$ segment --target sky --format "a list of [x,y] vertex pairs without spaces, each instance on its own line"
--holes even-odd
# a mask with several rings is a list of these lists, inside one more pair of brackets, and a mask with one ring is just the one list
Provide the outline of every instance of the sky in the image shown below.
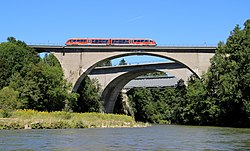
[[1,0],[0,7],[1,18],[0,27],[0,42],[6,41],[7,37],[12,36],[29,44],[49,44],[64,45],[67,39],[75,37],[87,37],[130,38],[152,38],[161,46],[216,46],[219,41],[225,41],[237,23],[242,27],[245,21],[250,18],[250,1],[248,0],[172,0],[72,0]]

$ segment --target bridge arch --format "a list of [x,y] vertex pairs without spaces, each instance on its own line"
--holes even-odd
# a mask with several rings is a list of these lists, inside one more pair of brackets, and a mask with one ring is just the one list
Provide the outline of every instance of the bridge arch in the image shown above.
[[103,103],[105,111],[105,113],[113,113],[114,107],[118,96],[124,86],[130,81],[134,79],[139,76],[149,73],[159,71],[161,70],[152,70],[146,69],[148,70],[140,70],[128,72],[117,77],[106,86],[102,94],[101,98],[101,102]]
[[142,69],[138,70],[135,70],[127,72],[118,76],[108,83],[108,85],[106,85],[102,93],[101,97],[101,101],[104,107],[105,114],[106,113],[113,113],[116,102],[119,95],[121,91],[128,82],[129,84],[129,82],[137,77],[150,73],[160,71],[158,72],[162,71],[165,72],[165,70],[151,69]]
[[[104,56],[99,59],[99,60],[92,61],[92,65],[91,63],[88,68],[80,74],[79,78],[76,81],[74,85],[73,83],[73,87],[72,91],[74,92],[77,91],[77,90],[80,85],[82,81],[97,65],[98,64],[104,62],[106,60],[111,60],[117,58],[128,56],[139,55],[145,55],[158,57],[167,59],[175,62],[180,64],[184,66],[190,71],[192,72],[192,74],[198,77],[200,77],[200,74],[193,70],[193,68],[188,64],[184,62],[183,62],[178,58],[172,56],[167,53],[162,54],[161,52],[159,55],[159,52],[124,52],[120,54],[113,53],[115,54],[111,54],[108,56]],[[147,71],[146,73],[153,72],[151,71]]]

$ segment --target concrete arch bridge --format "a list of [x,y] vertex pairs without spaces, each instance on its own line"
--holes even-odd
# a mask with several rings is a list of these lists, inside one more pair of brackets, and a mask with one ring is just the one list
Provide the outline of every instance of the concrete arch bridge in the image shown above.
[[[108,59],[110,60],[116,58],[127,56],[136,55],[144,55],[155,56],[165,58],[174,62],[172,65],[176,70],[172,70],[174,76],[179,77],[185,79],[191,74],[189,73],[196,75],[198,78],[204,71],[205,73],[210,65],[210,59],[215,54],[216,47],[151,47],[101,47],[79,46],[49,46],[37,45],[35,46],[31,46],[39,52],[49,52],[53,53],[60,63],[63,69],[65,77],[67,81],[73,84],[72,91],[76,91],[84,78],[87,75],[96,67],[96,65]],[[140,72],[136,71],[131,71],[123,74],[123,76],[119,76],[113,80],[112,85],[108,85],[104,88],[103,95],[106,93],[111,93],[112,89],[117,90],[128,81],[124,80],[121,82],[121,79],[125,77],[131,77],[126,79],[134,78],[140,75],[157,70],[158,67],[155,66],[154,69],[140,70]],[[113,104],[106,101],[106,112],[112,112]],[[112,93],[115,94],[109,97],[114,99],[117,93]],[[114,84],[120,82],[119,81],[123,84],[118,85]],[[178,72],[175,72],[182,69],[184,68],[186,69]],[[170,71],[170,69],[167,70]]]
[[177,75],[177,79],[182,79],[187,82],[187,78],[194,74],[190,71],[184,66],[180,64],[173,62],[168,62],[166,63],[158,63],[150,64],[132,65],[116,66],[108,67],[100,67],[96,68],[90,72],[89,76],[93,79],[98,79],[99,83],[100,84],[103,91],[102,93],[101,100],[103,102],[105,111],[107,113],[112,113],[118,96],[126,84],[137,77],[141,76],[145,74],[153,72],[160,71],[167,73],[169,73],[172,75]]

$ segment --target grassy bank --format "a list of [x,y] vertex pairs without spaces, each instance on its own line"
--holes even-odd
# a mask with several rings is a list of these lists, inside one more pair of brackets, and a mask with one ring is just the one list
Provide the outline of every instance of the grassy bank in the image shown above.
[[10,113],[8,118],[3,118],[3,112],[4,111],[0,110],[0,129],[52,129],[75,128],[97,128],[130,127],[142,127],[149,126],[148,124],[135,122],[133,118],[129,116],[123,115],[108,114],[96,113],[71,113],[62,111],[54,112],[40,112],[32,110],[17,110]]

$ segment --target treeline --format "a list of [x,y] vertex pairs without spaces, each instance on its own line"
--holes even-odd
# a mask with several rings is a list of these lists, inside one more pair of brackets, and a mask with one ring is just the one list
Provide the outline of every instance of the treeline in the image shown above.
[[70,93],[69,94],[70,86],[64,79],[63,76],[63,72],[58,61],[53,55],[49,55],[43,58],[43,59],[39,57],[38,53],[31,48],[27,46],[24,42],[17,40],[13,37],[9,37],[7,42],[0,43],[0,109],[8,110],[19,109],[32,109],[40,111],[53,111],[65,109],[65,110],[70,109],[72,105],[76,103],[78,94]]
[[148,89],[138,88],[131,90],[128,94],[134,110],[135,120],[146,121],[156,123],[174,123],[181,124],[204,125],[232,126],[237,127],[250,127],[250,20],[247,20],[244,25],[243,30],[237,25],[230,35],[225,43],[220,42],[215,54],[211,60],[211,65],[207,73],[206,73],[199,79],[192,77],[190,79],[187,87],[179,85],[175,88],[155,89]]

